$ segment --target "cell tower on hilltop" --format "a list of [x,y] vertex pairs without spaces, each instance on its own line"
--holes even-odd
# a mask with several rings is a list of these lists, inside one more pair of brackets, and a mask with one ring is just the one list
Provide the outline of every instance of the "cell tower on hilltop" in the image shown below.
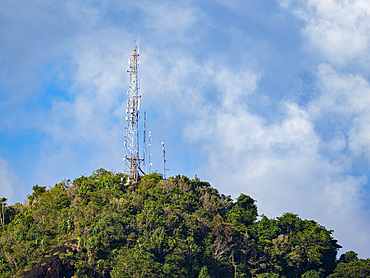
[[129,175],[128,183],[134,183],[138,181],[139,177],[139,170],[142,171],[140,168],[139,147],[139,120],[140,100],[141,96],[140,93],[140,89],[138,80],[139,52],[139,44],[136,44],[132,52],[131,57],[129,60],[129,69],[126,71],[130,73],[130,83],[128,93],[127,91],[128,96],[126,112],[126,118],[127,124],[125,142],[124,141],[125,151],[125,155],[124,159],[125,165],[125,173]]

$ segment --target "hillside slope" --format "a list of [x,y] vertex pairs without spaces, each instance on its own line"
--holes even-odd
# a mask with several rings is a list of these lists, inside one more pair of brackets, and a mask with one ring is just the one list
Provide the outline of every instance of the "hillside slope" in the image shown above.
[[[66,180],[49,189],[35,185],[25,204],[17,204],[5,208],[5,224],[0,231],[0,277],[272,277],[325,277],[332,273],[337,266],[336,256],[339,245],[328,230],[312,220],[302,220],[295,214],[287,213],[276,219],[269,219],[263,215],[257,222],[257,208],[253,199],[242,193],[235,202],[228,196],[221,194],[207,183],[196,178],[192,180],[184,176],[178,176],[163,180],[161,175],[155,173],[143,176],[139,184],[125,186],[126,176],[99,169],[90,176],[77,178],[71,185]],[[356,256],[343,264],[358,260]]]

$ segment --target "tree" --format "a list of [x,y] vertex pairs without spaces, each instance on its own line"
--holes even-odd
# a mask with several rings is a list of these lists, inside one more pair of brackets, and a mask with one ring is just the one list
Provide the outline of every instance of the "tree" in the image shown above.
[[2,197],[1,199],[0,197],[0,202],[2,209],[0,217],[2,226],[6,225],[5,224],[5,216],[4,212],[6,204],[5,202],[8,200],[4,197]]
[[198,278],[211,278],[209,274],[208,275],[208,270],[207,266],[203,266],[199,274]]
[[29,196],[30,204],[32,204],[37,197],[46,192],[46,186],[42,186],[36,185],[34,186],[33,187],[33,192],[31,196]]
[[348,263],[353,262],[358,260],[358,254],[353,251],[349,251],[341,255],[338,261],[338,263]]
[[339,263],[334,271],[335,272],[327,277],[329,278],[339,278],[344,277],[348,278],[369,277],[370,277],[370,259],[359,259],[346,263]]
[[258,214],[257,211],[257,207],[255,204],[255,200],[253,199],[249,196],[244,194],[240,194],[240,195],[237,199],[236,203],[233,206],[229,211],[227,215],[228,220],[230,221],[235,228],[239,231],[245,232],[247,230],[247,226],[251,225],[256,219]]

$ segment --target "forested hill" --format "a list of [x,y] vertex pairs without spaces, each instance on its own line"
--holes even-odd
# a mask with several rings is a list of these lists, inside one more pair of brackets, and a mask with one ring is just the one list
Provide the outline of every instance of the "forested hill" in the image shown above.
[[177,176],[164,180],[160,174],[155,173],[143,176],[138,184],[125,185],[126,176],[99,169],[90,176],[78,178],[71,183],[64,181],[49,189],[36,185],[25,203],[5,206],[0,231],[0,277],[223,277],[370,277],[370,260],[358,259],[355,251],[348,252],[336,260],[337,252],[340,247],[330,231],[312,220],[302,220],[295,214],[287,213],[275,219],[269,219],[263,215],[257,221],[257,208],[255,202],[250,196],[242,194],[234,201],[228,196],[221,194],[207,182],[203,182],[196,178],[192,180],[184,176]]

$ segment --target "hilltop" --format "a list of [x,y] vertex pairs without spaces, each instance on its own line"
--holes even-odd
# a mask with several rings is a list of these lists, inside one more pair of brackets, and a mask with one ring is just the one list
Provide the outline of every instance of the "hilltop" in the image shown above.
[[337,253],[340,246],[330,231],[313,220],[302,220],[297,214],[287,213],[272,220],[263,215],[258,217],[256,201],[243,193],[234,202],[231,197],[220,193],[207,182],[178,175],[165,180],[158,172],[143,176],[139,183],[126,185],[126,175],[100,169],[89,176],[82,176],[72,181],[63,181],[50,188],[36,185],[24,204],[6,206],[3,214],[4,222],[0,229],[0,277],[211,277],[364,277],[370,274],[370,259],[359,259],[353,250],[344,254],[337,260]]

